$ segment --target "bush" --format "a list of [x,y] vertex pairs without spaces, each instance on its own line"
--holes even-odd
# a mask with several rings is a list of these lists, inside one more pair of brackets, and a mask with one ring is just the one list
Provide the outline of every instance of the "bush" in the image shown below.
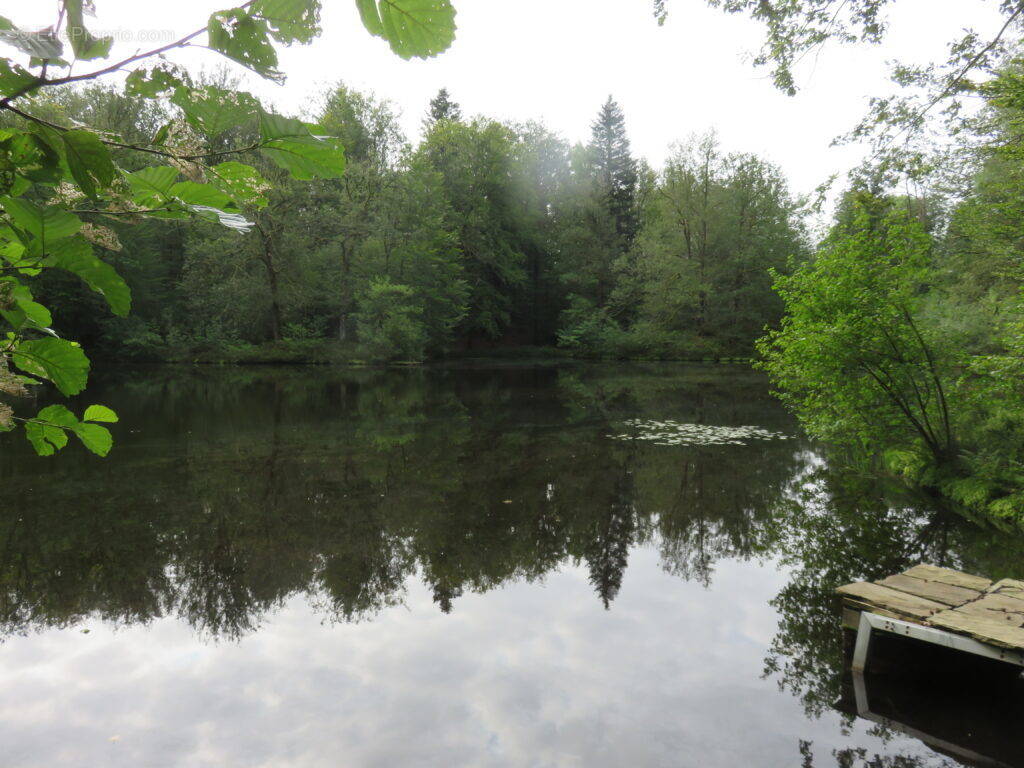
[[290,322],[285,324],[282,330],[282,335],[284,340],[293,341],[304,341],[324,338],[324,334],[323,323],[310,323]]
[[135,360],[149,360],[160,359],[166,345],[164,340],[154,327],[141,317],[133,315],[125,318],[115,318],[105,323],[100,345],[98,345],[99,355],[113,355],[120,359]]
[[558,345],[575,353],[585,356],[606,356],[613,346],[616,335],[621,332],[618,326],[605,310],[595,306],[589,301],[577,295],[570,298],[570,307],[562,312],[560,323],[561,329],[558,333]]
[[424,360],[427,334],[422,318],[422,309],[413,302],[414,290],[408,286],[391,283],[386,277],[373,280],[360,298],[360,310],[355,316],[360,344],[370,359],[377,361],[390,361],[394,360],[419,361]]
[[650,321],[640,321],[631,328],[622,328],[605,310],[595,307],[585,300],[576,297],[561,318],[563,329],[558,335],[559,346],[581,356],[625,360],[717,360],[725,351],[718,341],[689,332],[666,329]]

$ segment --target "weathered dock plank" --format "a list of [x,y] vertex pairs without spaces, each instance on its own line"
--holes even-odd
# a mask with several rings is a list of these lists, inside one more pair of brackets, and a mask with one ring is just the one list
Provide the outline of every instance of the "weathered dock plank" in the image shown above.
[[991,586],[988,590],[988,592],[1001,594],[1009,596],[1015,596],[1024,599],[1024,581],[1009,579],[1003,579]]
[[920,564],[905,571],[903,575],[914,577],[924,580],[937,582],[979,591],[983,591],[992,586],[992,580],[982,577],[959,572],[951,569],[939,567],[927,564]]
[[869,582],[859,582],[840,587],[837,591],[842,595],[867,606],[875,612],[881,612],[898,617],[907,617],[922,620],[934,614],[948,609],[948,606],[942,603]]
[[930,616],[925,623],[929,625],[965,634],[984,643],[1004,648],[1018,650],[1024,648],[1024,628],[1011,626],[1005,622],[967,613],[960,609],[950,609]]
[[876,584],[942,603],[950,607],[954,607],[980,598],[984,594],[980,591],[937,581],[929,581],[904,574],[898,574],[875,582]]
[[1019,627],[1024,626],[1024,600],[998,593],[989,593],[976,600],[958,607],[959,612],[979,616],[1011,626]]

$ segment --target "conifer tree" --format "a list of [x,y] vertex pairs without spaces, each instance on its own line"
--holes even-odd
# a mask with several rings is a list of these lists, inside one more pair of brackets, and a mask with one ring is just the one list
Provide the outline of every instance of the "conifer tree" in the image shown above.
[[460,106],[452,100],[447,88],[441,88],[429,104],[427,115],[424,121],[424,127],[428,130],[440,121],[448,120],[457,122],[462,120],[462,114]]
[[610,95],[608,101],[602,106],[598,116],[592,125],[592,136],[588,146],[599,187],[609,214],[614,223],[616,233],[621,240],[620,246],[624,252],[630,247],[638,231],[637,190],[638,173],[636,160],[632,157],[623,111]]

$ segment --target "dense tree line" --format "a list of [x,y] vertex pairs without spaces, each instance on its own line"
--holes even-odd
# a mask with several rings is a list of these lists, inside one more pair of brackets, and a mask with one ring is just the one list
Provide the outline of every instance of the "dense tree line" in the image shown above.
[[[760,343],[766,365],[786,400],[797,410],[811,433],[875,461],[972,509],[998,519],[1019,521],[1024,515],[1024,310],[1021,300],[1024,278],[1021,245],[1024,240],[1024,190],[1021,143],[1024,108],[1024,62],[1013,60],[994,78],[979,86],[986,105],[962,132],[954,158],[957,174],[939,173],[942,179],[961,177],[960,187],[925,186],[932,194],[917,197],[893,196],[882,183],[863,182],[845,196],[833,227],[812,258],[789,276],[779,275],[776,283],[787,307],[782,327]],[[941,156],[933,164],[942,171]]]
[[[755,156],[724,153],[712,135],[676,147],[662,171],[654,171],[632,155],[623,112],[611,98],[600,108],[589,143],[572,146],[539,123],[505,124],[482,117],[467,119],[445,89],[429,103],[419,144],[410,144],[390,103],[339,84],[322,95],[309,118],[345,146],[347,165],[342,178],[299,182],[254,153],[244,158],[266,178],[266,206],[245,212],[255,226],[245,233],[210,224],[149,220],[131,227],[110,223],[119,238],[108,254],[133,290],[134,310],[129,318],[112,317],[91,294],[61,275],[43,275],[36,290],[40,297],[62,308],[59,329],[109,357],[140,359],[316,359],[417,360],[490,347],[559,345],[578,355],[639,358],[696,358],[749,355],[757,335],[780,317],[781,304],[771,291],[770,268],[783,269],[806,250],[795,203],[779,170]],[[96,86],[50,92],[36,109],[55,123],[85,117],[99,129],[144,138],[175,118],[173,105]],[[209,149],[251,141],[257,127],[232,124],[209,140]],[[122,165],[145,162],[126,149]],[[234,84],[221,76],[212,85],[229,90]]]

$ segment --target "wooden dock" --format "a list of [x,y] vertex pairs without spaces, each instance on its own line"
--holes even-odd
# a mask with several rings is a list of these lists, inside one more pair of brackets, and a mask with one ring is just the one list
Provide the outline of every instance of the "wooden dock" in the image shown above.
[[859,582],[846,585],[837,590],[843,601],[843,625],[858,632],[858,647],[854,657],[854,670],[864,670],[871,630],[885,631],[1024,666],[1024,581],[1006,579],[996,582],[989,579],[922,563],[902,573],[873,582]]

